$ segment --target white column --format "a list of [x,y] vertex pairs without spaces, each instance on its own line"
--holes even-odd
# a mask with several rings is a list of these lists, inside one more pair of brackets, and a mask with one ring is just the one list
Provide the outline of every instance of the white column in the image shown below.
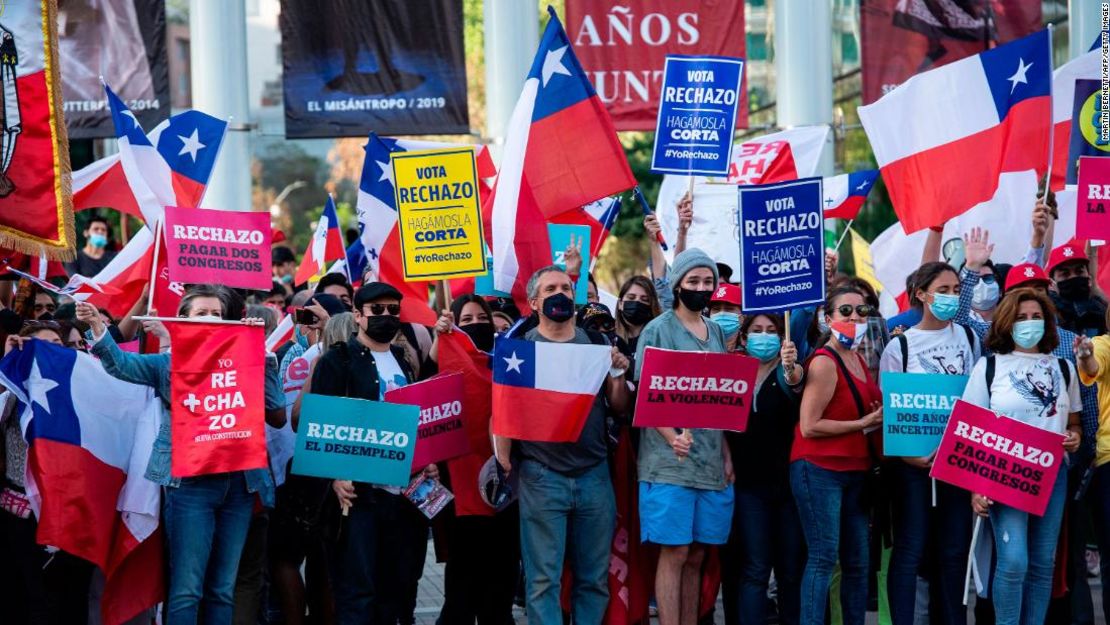
[[1069,58],[1073,59],[1087,51],[1101,30],[1101,10],[1102,0],[1069,0],[1068,6],[1069,24]]
[[[776,0],[774,11],[774,44],[777,122],[779,127],[786,128],[805,125],[831,124],[833,119],[832,92],[832,17],[830,0]],[[820,162],[819,174],[831,175],[834,169],[832,136],[831,132]]]
[[537,3],[519,0],[484,0],[484,24],[486,76],[486,135],[495,145],[495,153],[499,153],[499,146],[504,140],[507,124],[518,99],[538,46],[539,20]]
[[247,74],[245,0],[189,0],[192,108],[223,119],[231,118],[231,123],[202,205],[211,208],[251,211],[251,183],[250,128]]

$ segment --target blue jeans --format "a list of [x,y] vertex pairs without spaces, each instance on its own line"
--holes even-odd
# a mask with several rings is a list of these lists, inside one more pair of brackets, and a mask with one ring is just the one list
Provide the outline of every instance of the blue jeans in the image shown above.
[[561,582],[567,547],[573,580],[571,599],[572,623],[601,624],[608,604],[608,575],[615,520],[615,501],[607,463],[602,462],[580,475],[572,477],[559,473],[536,461],[526,459],[521,463],[519,490],[521,547],[527,590],[527,617],[529,625],[563,625],[560,602]]
[[204,624],[225,625],[232,622],[235,584],[239,562],[249,529],[255,496],[248,492],[243,472],[230,473],[182,479],[180,486],[167,488],[165,500],[165,526],[169,557],[169,588],[167,602],[167,625],[194,625],[203,602]]
[[1066,494],[1066,469],[1062,466],[1053,487],[1052,494],[1043,517],[1037,517],[996,502],[989,508],[997,560],[992,585],[992,599],[996,616],[996,625],[1043,625],[1051,594],[1055,552],[1061,524]]
[[799,625],[800,585],[806,558],[803,534],[796,504],[788,486],[768,483],[756,486],[735,485],[735,502],[732,531],[722,560],[723,598],[727,622],[737,622],[741,625],[764,625],[767,621],[767,592],[772,569],[777,583],[779,622],[783,625]]
[[839,558],[842,573],[841,586],[841,602],[844,625],[863,625],[868,597],[869,519],[863,500],[865,473],[857,471],[843,472],[826,470],[804,460],[791,462],[790,471],[791,486],[797,505],[808,552],[801,585],[800,625],[824,625],[830,580]]
[[917,580],[926,560],[937,562],[935,567],[928,567],[933,574],[928,576],[934,622],[944,625],[967,625],[967,608],[963,604],[963,585],[971,535],[973,513],[970,508],[968,491],[940,482],[936,483],[937,507],[932,507],[932,483],[927,470],[914,467],[896,459],[884,468],[892,474],[890,483],[893,506],[893,546],[888,568],[888,596],[892,625],[913,625]]

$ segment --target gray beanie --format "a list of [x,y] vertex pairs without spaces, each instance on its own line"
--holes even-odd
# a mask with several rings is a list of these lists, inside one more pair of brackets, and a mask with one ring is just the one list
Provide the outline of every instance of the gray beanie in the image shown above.
[[697,248],[688,248],[675,257],[671,267],[672,275],[671,283],[672,287],[678,287],[687,273],[693,269],[703,267],[711,269],[714,280],[714,290],[720,281],[716,262],[704,252]]

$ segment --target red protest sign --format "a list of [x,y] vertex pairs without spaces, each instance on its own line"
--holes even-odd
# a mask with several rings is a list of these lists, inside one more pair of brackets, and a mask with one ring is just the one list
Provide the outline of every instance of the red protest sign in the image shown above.
[[1076,203],[1076,239],[1110,240],[1110,175],[1110,157],[1080,156],[1078,174],[1078,189]]
[[1001,503],[1038,516],[1044,514],[1063,457],[1062,436],[995,413],[961,400],[954,407],[936,455],[930,475],[934,478],[984,496]]
[[271,267],[269,263],[272,233],[269,213],[166,207],[166,222],[165,231],[170,280],[186,284],[217,283],[232,287],[267,291],[272,285]]
[[759,361],[751,357],[732,354],[680,351],[649,347],[645,351],[639,382],[634,421],[635,427],[666,427],[697,428],[742,431],[746,428]]
[[263,328],[259,326],[190,322],[167,322],[173,347],[171,369],[172,440],[171,473],[174,477],[186,477],[268,467],[264,425],[264,376],[265,358]]
[[463,419],[463,376],[460,372],[433,377],[425,381],[388,391],[385,396],[385,401],[398,404],[418,405],[421,410],[412,465],[414,469],[467,454],[470,450],[467,434]]

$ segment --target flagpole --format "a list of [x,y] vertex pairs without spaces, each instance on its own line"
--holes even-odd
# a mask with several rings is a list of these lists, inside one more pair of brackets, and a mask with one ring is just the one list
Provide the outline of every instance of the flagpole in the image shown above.
[[854,218],[849,220],[846,226],[844,231],[838,240],[834,249],[838,251],[840,247],[844,240],[848,235],[854,222]]
[[974,553],[979,533],[982,525],[983,517],[976,515],[970,546],[964,582],[963,599],[963,605],[967,607],[969,598],[967,590],[972,574],[972,564],[974,560]]
[[142,316],[133,316],[132,319],[139,321],[155,321],[165,323],[191,323],[206,324],[229,325],[259,325],[261,324],[247,323],[247,319],[239,320],[233,320],[202,318],[174,317],[168,317],[144,315]]
[[[150,279],[148,290],[148,303],[147,310],[148,316],[151,312],[153,307],[153,301],[156,284],[158,265],[159,261],[160,245],[162,237],[163,227],[163,220],[159,219],[155,225],[155,233],[154,248]],[[140,317],[132,317],[136,320]]]
[[1044,200],[1047,204],[1048,194],[1050,190],[1052,170],[1053,169],[1054,143],[1053,103],[1054,93],[1052,75],[1053,71],[1052,62],[1052,54],[1053,24],[1047,24],[1049,56],[1050,65],[1049,70],[1049,120],[1048,155],[1044,191]]

